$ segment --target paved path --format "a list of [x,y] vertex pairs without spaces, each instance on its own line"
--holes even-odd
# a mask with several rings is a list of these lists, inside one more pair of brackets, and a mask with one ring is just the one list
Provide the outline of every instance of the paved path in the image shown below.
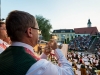
[[66,58],[67,58],[68,46],[68,44],[63,44],[62,51]]

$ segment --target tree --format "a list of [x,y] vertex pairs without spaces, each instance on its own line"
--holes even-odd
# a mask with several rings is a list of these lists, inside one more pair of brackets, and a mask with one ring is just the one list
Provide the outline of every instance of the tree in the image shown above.
[[71,40],[73,40],[73,36],[71,36]]
[[67,45],[69,42],[69,38],[67,38]]
[[67,42],[65,38],[65,40],[65,45]]
[[38,15],[36,15],[36,19],[40,29],[44,40],[48,41],[50,38],[50,31],[52,28],[52,24],[51,26],[50,21],[42,16]]

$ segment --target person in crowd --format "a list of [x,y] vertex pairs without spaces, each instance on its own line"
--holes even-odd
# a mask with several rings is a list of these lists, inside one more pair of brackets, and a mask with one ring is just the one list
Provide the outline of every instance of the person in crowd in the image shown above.
[[92,64],[90,58],[88,58],[88,62],[91,64]]
[[7,38],[6,27],[5,23],[1,21],[0,22],[0,55],[8,46],[8,44],[4,41],[3,40]]
[[38,54],[41,55],[42,53],[42,45],[41,47],[39,43],[38,50]]
[[79,60],[80,64],[84,63],[83,62],[82,58],[81,56]]
[[100,60],[100,48],[97,53],[99,57]]
[[87,75],[86,69],[84,64],[82,64],[80,69],[81,73],[81,75]]
[[6,38],[2,40],[5,41],[8,45],[8,47],[11,43],[10,37],[6,37]]
[[91,68],[90,70],[89,65],[87,65],[87,69],[85,70],[87,70],[87,74],[90,75],[91,75]]
[[77,67],[76,63],[72,63],[72,67],[76,69],[77,71]]
[[76,75],[76,73],[77,67],[75,63],[72,63],[73,71],[74,69],[74,74]]
[[[11,46],[10,46],[5,50],[1,53],[0,58],[0,74],[3,75],[74,75],[74,73],[72,67],[68,61],[63,54],[61,50],[57,45],[57,44],[54,39],[52,46],[49,42],[48,47],[46,47],[44,52],[41,56],[41,59],[37,59],[37,58],[34,54],[33,47],[37,45],[38,41],[38,32],[39,28],[36,20],[34,16],[28,13],[23,11],[15,10],[16,11],[11,11],[6,19],[6,25],[7,33],[10,38],[12,42]],[[56,56],[58,61],[61,65],[60,67],[51,63],[52,62],[47,61],[46,58],[49,53],[49,51],[47,54],[46,50],[49,50],[47,49],[54,50]]]
[[96,75],[95,69],[96,71],[97,69],[95,63],[93,63],[92,68],[92,72],[91,70],[92,74],[92,75]]
[[75,59],[79,60],[78,54],[76,54]]
[[97,70],[100,70],[100,59],[97,66],[96,65]]

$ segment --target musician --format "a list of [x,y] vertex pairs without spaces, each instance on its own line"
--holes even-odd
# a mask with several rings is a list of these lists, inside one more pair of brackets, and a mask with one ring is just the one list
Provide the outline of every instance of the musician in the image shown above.
[[[2,54],[1,52],[0,59],[0,74],[3,75],[74,75],[72,67],[68,61],[64,56],[59,48],[57,48],[57,44],[54,40],[52,45],[50,42],[47,47],[46,46],[44,53],[40,57],[44,59],[38,59],[34,54],[33,47],[37,45],[38,41],[38,32],[39,28],[36,19],[32,15],[26,12],[22,11],[15,10],[15,11],[10,12],[6,20],[6,26],[8,35],[10,38],[12,42],[12,45],[6,49]],[[46,58],[49,53],[50,52],[46,52],[46,49],[50,51],[50,50],[54,50],[55,53],[58,61],[61,65],[60,67],[51,63],[52,62],[47,61]]]
[[38,54],[41,55],[42,53],[42,45],[41,47],[39,43],[38,50]]
[[0,22],[0,55],[9,45],[3,40],[6,39],[7,36],[5,23],[1,21]]
[[99,57],[100,60],[100,48],[97,53]]

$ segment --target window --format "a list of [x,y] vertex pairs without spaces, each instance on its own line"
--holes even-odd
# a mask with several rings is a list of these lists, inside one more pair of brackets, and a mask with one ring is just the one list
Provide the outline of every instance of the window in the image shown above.
[[65,34],[61,34],[61,37],[65,37]]
[[69,34],[66,35],[69,36]]
[[61,41],[64,41],[66,39],[62,38],[61,37]]
[[73,37],[75,37],[75,34],[73,34]]
[[65,31],[61,31],[61,33],[65,33]]
[[64,41],[65,39],[65,34],[61,34],[61,40]]
[[72,33],[72,30],[69,31]]

